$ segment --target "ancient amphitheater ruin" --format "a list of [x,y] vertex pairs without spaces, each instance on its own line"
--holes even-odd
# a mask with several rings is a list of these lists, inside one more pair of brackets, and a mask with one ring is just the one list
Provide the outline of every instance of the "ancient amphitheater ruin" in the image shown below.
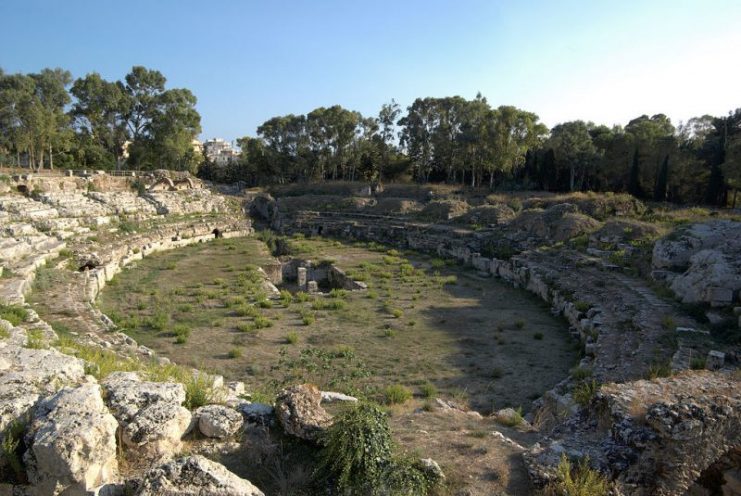
[[[459,397],[414,391],[415,408],[391,410],[393,430],[440,494],[532,494],[552,487],[563,459],[584,460],[609,483],[611,495],[741,494],[741,396],[738,340],[721,338],[738,334],[741,323],[741,223],[736,215],[681,211],[651,214],[639,201],[621,195],[495,195],[475,199],[419,186],[389,186],[383,191],[354,191],[348,186],[302,193],[298,188],[226,193],[188,177],[116,177],[101,173],[84,176],[19,174],[0,177],[0,495],[233,495],[300,494],[311,475],[293,457],[309,456],[343,404],[359,401],[336,380],[327,392],[312,384],[287,384],[270,399],[258,393],[248,373],[223,373],[210,363],[205,371],[180,362],[178,356],[140,343],[119,320],[101,311],[100,297],[153,254],[179,253],[238,240],[333,240],[339,250],[352,246],[380,246],[390,265],[406,252],[411,258],[401,271],[451,270],[462,276],[461,291],[481,293],[473,301],[485,307],[499,285],[542,306],[541,319],[557,318],[567,333],[544,336],[572,347],[575,362],[539,369],[552,383],[529,397],[525,408],[473,408]],[[373,291],[346,259],[318,264],[307,256],[284,257],[275,248],[253,274],[266,299],[237,305],[275,307],[283,299],[313,294],[330,301],[329,291]],[[387,337],[405,332],[391,316],[381,330]],[[502,371],[500,382],[529,381],[526,368],[519,378]],[[470,353],[482,352],[482,336],[471,336]],[[275,366],[249,373],[269,375],[285,364],[276,359]],[[217,346],[216,337],[203,336],[200,347]],[[526,336],[534,348],[544,337],[541,332]],[[164,274],[147,281],[154,291]],[[411,312],[418,299],[410,300],[404,311]],[[253,362],[246,344],[243,361]]]

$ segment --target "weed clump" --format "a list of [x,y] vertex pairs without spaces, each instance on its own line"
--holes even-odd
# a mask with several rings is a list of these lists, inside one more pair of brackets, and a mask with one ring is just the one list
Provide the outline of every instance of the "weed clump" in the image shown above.
[[428,399],[436,397],[438,393],[437,387],[433,383],[427,382],[421,386],[420,389],[423,397]]
[[26,320],[28,316],[28,313],[26,309],[20,306],[16,305],[0,305],[0,319],[8,321],[11,325],[16,326]]
[[584,381],[578,384],[574,389],[572,393],[574,400],[582,407],[586,407],[599,390],[600,384],[594,379],[590,381]]
[[389,405],[406,403],[405,402],[412,398],[412,392],[406,387],[402,385],[398,384],[387,386],[384,390],[384,399],[385,403]]
[[597,471],[591,468],[587,457],[581,459],[575,468],[566,456],[562,455],[560,462],[557,468],[557,479],[546,487],[544,494],[547,496],[603,496],[609,493],[610,487],[608,480],[601,474]]

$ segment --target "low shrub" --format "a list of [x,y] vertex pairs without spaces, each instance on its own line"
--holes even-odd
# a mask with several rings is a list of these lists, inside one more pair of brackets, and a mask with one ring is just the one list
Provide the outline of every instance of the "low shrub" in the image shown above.
[[281,290],[280,293],[280,299],[282,304],[287,307],[291,304],[293,300],[293,296],[292,295],[289,291],[285,290]]
[[263,316],[258,316],[254,318],[253,324],[256,329],[260,329],[272,327],[273,324],[271,320]]
[[11,325],[16,326],[23,322],[27,319],[28,315],[27,310],[23,307],[16,305],[0,305],[0,319],[8,321]]
[[566,456],[562,454],[560,462],[557,468],[556,479],[545,488],[544,495],[549,496],[603,496],[609,494],[610,489],[610,485],[606,477],[590,467],[588,458],[586,457],[581,459],[578,465],[574,467]]
[[0,444],[0,452],[2,463],[0,463],[0,480],[7,482],[12,482],[22,484],[27,483],[26,470],[23,460],[23,454],[26,450],[24,439],[24,433],[26,429],[26,425],[22,422],[15,420],[7,428],[4,434],[4,438]]
[[545,335],[541,332],[536,332],[533,336],[534,339],[537,340],[543,340],[544,336]]
[[705,369],[706,365],[706,358],[704,357],[693,357],[690,361],[690,368],[693,370],[701,370]]
[[438,392],[437,387],[433,384],[429,382],[425,382],[420,388],[423,398],[433,398],[437,396]]
[[293,331],[287,334],[285,339],[287,344],[297,344],[299,340],[299,336],[297,332]]
[[184,378],[182,382],[185,387],[186,395],[186,399],[184,404],[188,409],[192,410],[208,404],[215,403],[219,401],[218,395],[213,386],[213,379],[205,374],[197,373],[199,374],[190,374]]
[[349,492],[360,494],[373,494],[383,483],[384,468],[392,453],[392,440],[386,414],[375,405],[363,403],[337,416],[334,422],[323,435],[316,474],[321,479],[334,482],[341,494]]
[[316,321],[316,316],[314,312],[310,311],[306,310],[308,311],[302,311],[301,313],[301,317],[303,325],[308,326],[312,324]]
[[593,380],[580,382],[573,390],[572,395],[577,404],[578,404],[582,407],[586,407],[599,390],[600,384],[594,378]]
[[336,289],[332,289],[329,293],[329,297],[332,298],[337,298],[344,299],[346,298],[348,293],[347,290],[343,289],[339,289],[335,288]]
[[44,338],[44,332],[40,329],[31,329],[27,331],[27,336],[25,346],[26,348],[35,349],[43,349],[48,347],[48,346]]
[[524,320],[520,319],[519,319],[514,322],[514,324],[516,329],[521,330],[525,327],[525,323]]
[[385,403],[389,405],[406,403],[405,402],[412,398],[412,392],[405,386],[398,384],[385,387],[383,394]]
[[256,303],[261,308],[266,309],[270,309],[274,306],[273,305],[271,301],[267,299],[259,299]]
[[243,355],[242,349],[237,347],[236,347],[229,349],[228,356],[230,359],[234,359],[242,357]]
[[577,367],[571,370],[571,375],[575,380],[580,381],[592,376],[592,370],[589,368]]

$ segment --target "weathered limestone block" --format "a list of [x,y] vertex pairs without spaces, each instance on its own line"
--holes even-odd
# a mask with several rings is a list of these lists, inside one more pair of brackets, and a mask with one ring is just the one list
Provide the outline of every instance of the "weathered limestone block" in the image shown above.
[[116,437],[117,422],[104,405],[99,384],[90,383],[74,388],[66,388],[39,403],[34,412],[34,416],[27,437],[28,449],[24,457],[26,463],[29,480],[37,494],[83,495],[94,488],[112,481],[117,474]]
[[188,430],[191,424],[191,413],[185,408],[177,404],[165,402],[156,402],[139,411],[132,421],[125,425],[122,432],[124,443],[131,447],[140,448],[142,452],[151,457],[163,457],[179,452],[181,448],[181,439]]
[[241,428],[244,422],[242,414],[231,408],[220,405],[208,405],[197,409],[194,413],[194,417],[198,419],[198,426],[201,433],[207,437],[223,439],[231,436],[237,433]]
[[136,493],[137,496],[264,496],[264,493],[247,480],[240,478],[226,469],[223,465],[209,460],[201,456],[192,456],[173,461],[148,471]]
[[34,404],[43,396],[51,394],[64,386],[82,382],[85,376],[84,362],[77,358],[65,355],[53,349],[45,350],[29,349],[0,342],[0,438],[9,425],[15,421],[23,421],[27,419]]
[[135,372],[118,372],[110,375],[103,383],[107,393],[106,400],[112,412],[122,427],[123,441],[129,446],[138,448],[145,456],[156,457],[167,456],[180,450],[182,437],[191,427],[191,413],[181,405],[185,400],[185,391],[182,384],[172,383],[161,383],[141,381]]
[[320,406],[321,400],[321,393],[316,386],[309,384],[303,384],[290,387],[281,391],[276,400],[276,414],[282,426],[287,433],[306,440],[315,441],[319,436],[331,423],[331,416]]

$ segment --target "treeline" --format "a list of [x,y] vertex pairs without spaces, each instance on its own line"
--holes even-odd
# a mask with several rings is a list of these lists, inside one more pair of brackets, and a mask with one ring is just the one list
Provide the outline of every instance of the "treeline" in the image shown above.
[[305,115],[290,115],[272,118],[257,128],[258,137],[239,138],[242,159],[225,167],[206,163],[200,170],[204,177],[230,182],[243,181],[250,185],[312,180],[392,180],[404,176],[420,182],[435,181],[510,189],[537,189],[553,191],[602,191],[629,192],[640,198],[683,203],[735,204],[735,191],[741,187],[741,108],[722,117],[702,116],[676,126],[663,114],[637,117],[624,126],[611,127],[580,121],[564,122],[549,131],[536,114],[509,106],[492,107],[480,94],[473,101],[458,97],[416,99],[404,113],[396,102],[384,105],[376,117],[367,117],[339,106],[317,109]]
[[193,171],[208,179],[254,185],[313,180],[387,181],[402,178],[421,182],[436,181],[506,189],[583,190],[629,192],[641,198],[684,203],[735,204],[735,193],[741,186],[741,108],[720,117],[705,115],[676,126],[663,114],[639,116],[623,126],[609,127],[581,121],[564,122],[549,130],[534,113],[509,106],[492,107],[480,94],[471,100],[458,97],[416,99],[405,111],[393,100],[381,108],[377,116],[365,116],[338,106],[318,108],[307,114],[273,117],[258,127],[257,136],[237,139],[241,152],[240,159],[226,165],[209,164],[192,142],[201,131],[195,96],[187,89],[166,89],[166,78],[158,71],[136,66],[121,81],[107,81],[95,72],[74,81],[67,70],[47,69],[35,74],[5,74],[0,68],[0,164],[41,168],[140,169],[172,169]]
[[200,132],[200,116],[195,109],[196,98],[188,89],[165,89],[166,78],[158,71],[136,66],[120,81],[107,81],[95,72],[74,80],[69,72],[61,69],[45,69],[35,74],[5,74],[0,68],[0,164],[32,167],[37,169],[58,167],[103,169],[126,168],[141,170],[163,168],[196,171],[203,159],[193,146],[193,141]]

